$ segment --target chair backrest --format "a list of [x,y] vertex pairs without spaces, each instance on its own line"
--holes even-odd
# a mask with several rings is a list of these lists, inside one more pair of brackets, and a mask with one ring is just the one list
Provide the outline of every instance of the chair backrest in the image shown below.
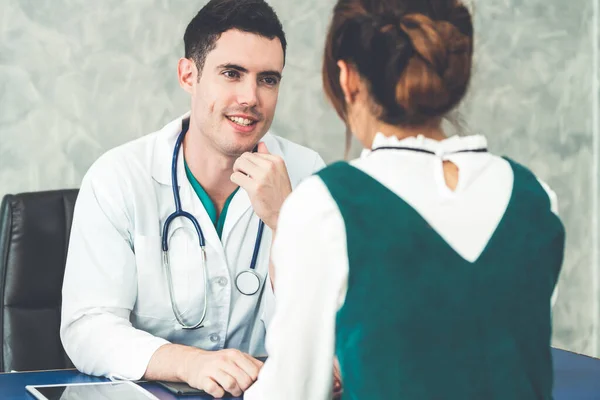
[[78,190],[66,190],[26,193],[15,195],[7,195],[3,198],[0,209],[0,372],[72,368],[73,366],[62,346],[59,333],[61,309],[61,293],[65,264],[74,206]]

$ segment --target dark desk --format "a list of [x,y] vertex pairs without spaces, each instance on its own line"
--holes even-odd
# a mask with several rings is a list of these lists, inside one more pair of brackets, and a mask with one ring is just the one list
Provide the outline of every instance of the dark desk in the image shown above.
[[[554,400],[593,400],[600,399],[600,360],[560,350],[554,349],[553,354],[555,376],[554,387]],[[30,400],[35,399],[25,391],[25,386],[34,384],[41,385],[47,384],[76,383],[106,381],[106,379],[92,377],[81,374],[74,370],[61,370],[57,371],[49,371],[0,374],[0,400],[20,400],[25,399]],[[149,383],[140,384],[161,400],[172,400],[178,398],[157,384]],[[208,400],[212,397],[196,397],[186,396],[181,398],[192,400]]]
[[593,358],[557,349],[553,349],[554,379],[554,386],[553,395],[555,400],[596,400],[600,399],[600,359]]
[[[54,370],[48,371],[13,373],[0,374],[0,400],[34,400],[36,399],[25,390],[25,386],[30,385],[44,385],[74,383],[99,382],[107,381],[109,379],[93,377],[82,374],[75,370]],[[179,398],[156,383],[143,382],[139,384],[161,400],[171,400]],[[213,399],[212,396],[182,396],[178,397],[190,400],[208,400]],[[230,398],[227,400],[241,400],[241,398],[236,399]]]

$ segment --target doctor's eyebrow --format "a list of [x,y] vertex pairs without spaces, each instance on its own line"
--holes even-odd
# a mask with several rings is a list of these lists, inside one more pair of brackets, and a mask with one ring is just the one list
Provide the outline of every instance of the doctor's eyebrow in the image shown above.
[[[235,70],[241,73],[248,73],[249,71],[245,68],[239,65],[230,63],[226,63],[228,64],[223,64],[218,66],[217,68],[218,70],[222,69],[226,69]],[[277,78],[278,81],[282,79],[282,75],[280,72],[276,71],[272,70],[274,71],[263,71],[258,74],[259,77],[273,77]]]

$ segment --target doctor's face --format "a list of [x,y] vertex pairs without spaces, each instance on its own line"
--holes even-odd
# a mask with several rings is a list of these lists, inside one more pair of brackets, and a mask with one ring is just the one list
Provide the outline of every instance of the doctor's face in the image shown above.
[[258,35],[237,30],[230,30],[223,33],[217,41],[214,49],[207,54],[204,66],[198,78],[198,73],[192,61],[194,73],[190,76],[188,91],[192,94],[192,107],[191,130],[202,135],[205,143],[225,155],[235,157],[253,148],[270,128],[275,112],[284,60],[282,45],[278,38],[270,39]]

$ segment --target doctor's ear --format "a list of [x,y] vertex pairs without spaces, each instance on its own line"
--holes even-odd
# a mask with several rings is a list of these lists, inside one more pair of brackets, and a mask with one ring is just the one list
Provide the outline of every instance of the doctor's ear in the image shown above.
[[353,65],[350,64],[343,60],[339,60],[337,64],[340,70],[339,81],[342,90],[344,95],[345,101],[348,104],[352,104],[355,102],[356,98],[360,91],[361,87],[361,80],[360,76]]
[[178,80],[181,87],[188,93],[192,93],[194,84],[198,82],[198,71],[194,61],[186,58],[181,58],[178,63]]

